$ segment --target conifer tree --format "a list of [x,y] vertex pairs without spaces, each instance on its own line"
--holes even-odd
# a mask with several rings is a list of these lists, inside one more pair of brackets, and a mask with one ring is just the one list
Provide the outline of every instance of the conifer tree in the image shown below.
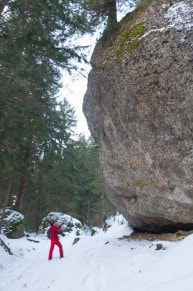
[[91,31],[90,20],[84,7],[85,1],[61,0],[1,0],[0,5],[0,146],[0,205],[13,207],[26,215],[26,219],[31,230],[38,230],[38,226],[43,215],[50,211],[56,210],[66,212],[80,218],[83,222],[92,224],[94,220],[94,213],[103,194],[102,185],[99,177],[97,161],[97,153],[95,145],[88,143],[83,139],[73,141],[73,128],[76,123],[74,111],[65,100],[61,105],[57,101],[57,95],[61,86],[60,68],[70,71],[76,68],[71,60],[75,58],[79,62],[82,56],[78,47],[71,47],[68,41],[73,35]]
[[81,1],[76,2],[67,0],[55,0],[51,1],[47,0],[14,0],[12,1],[1,1],[0,10],[1,14],[0,21],[0,124],[1,131],[0,140],[0,161],[1,187],[2,197],[4,197],[9,181],[14,180],[13,186],[16,197],[15,209],[22,211],[23,198],[28,177],[30,174],[29,170],[41,151],[39,150],[48,138],[51,130],[49,122],[53,121],[53,115],[56,115],[56,96],[60,86],[60,67],[70,71],[75,67],[69,60],[73,58],[81,59],[77,48],[73,48],[67,45],[67,39],[76,33],[82,33],[90,29],[85,14],[83,10]]

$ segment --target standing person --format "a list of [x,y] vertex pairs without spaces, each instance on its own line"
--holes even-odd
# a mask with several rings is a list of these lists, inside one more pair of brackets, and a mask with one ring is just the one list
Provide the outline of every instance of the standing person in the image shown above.
[[59,248],[60,258],[63,258],[64,257],[63,253],[63,249],[62,245],[59,240],[59,235],[58,235],[60,231],[62,225],[55,225],[55,221],[51,221],[51,225],[49,230],[50,232],[50,238],[51,242],[48,258],[48,260],[51,260],[52,258],[53,252],[55,245]]

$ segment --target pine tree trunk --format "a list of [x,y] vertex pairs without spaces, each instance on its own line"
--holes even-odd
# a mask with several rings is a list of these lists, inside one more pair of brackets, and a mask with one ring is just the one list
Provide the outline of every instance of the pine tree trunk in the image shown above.
[[8,186],[8,190],[6,195],[5,200],[2,211],[2,215],[0,219],[0,234],[2,229],[3,224],[3,220],[5,215],[6,208],[7,208],[9,203],[11,194],[11,190],[14,178],[12,174],[11,180],[10,178],[10,182]]
[[14,206],[14,209],[19,212],[21,212],[23,207],[23,202],[25,187],[26,181],[26,177],[28,170],[28,163],[30,158],[30,154],[31,148],[29,143],[28,145],[27,143],[26,148],[24,155],[23,166],[21,169],[20,174],[21,172],[20,176],[18,188],[18,194],[17,192],[16,202]]
[[41,222],[41,205],[42,197],[44,193],[45,187],[45,182],[44,177],[42,173],[39,173],[39,184],[38,182],[39,188],[36,200],[36,205],[35,210],[36,208],[35,215],[35,231],[37,234],[39,230],[39,226]]
[[104,213],[105,215],[104,210],[104,197],[102,193],[101,198],[101,225],[103,228],[104,222]]
[[19,181],[18,191],[16,199],[16,204],[15,202],[14,209],[19,212],[23,211],[22,210],[23,202],[24,193],[25,183],[25,175],[23,172],[22,174]]
[[92,226],[91,222],[90,209],[90,204],[88,200],[87,205],[87,216],[88,224],[91,229]]
[[117,26],[117,13],[116,4],[116,0],[108,0],[106,1],[106,5],[108,8],[108,17],[107,26],[107,30],[111,30],[116,28]]

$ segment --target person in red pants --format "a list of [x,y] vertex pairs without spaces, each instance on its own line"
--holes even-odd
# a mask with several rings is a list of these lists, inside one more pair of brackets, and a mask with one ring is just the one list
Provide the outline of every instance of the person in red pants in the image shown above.
[[55,245],[59,248],[60,259],[64,257],[63,252],[63,247],[59,240],[59,236],[58,234],[60,233],[61,227],[63,225],[55,225],[55,222],[52,221],[51,223],[50,230],[50,238],[51,242],[49,251],[48,260],[51,260],[52,258],[53,252]]

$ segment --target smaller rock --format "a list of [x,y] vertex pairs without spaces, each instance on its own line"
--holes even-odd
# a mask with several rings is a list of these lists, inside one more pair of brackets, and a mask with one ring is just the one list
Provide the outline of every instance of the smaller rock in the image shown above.
[[156,244],[156,250],[160,250],[163,249],[163,245],[161,243],[157,243],[159,244]]
[[79,237],[76,237],[74,240],[72,245],[76,244],[80,239]]
[[2,230],[5,235],[9,238],[14,239],[21,238],[23,235],[24,237],[24,216],[20,213],[16,211],[10,209],[6,209],[4,212],[1,208],[0,210],[0,220],[3,215],[3,221]]

